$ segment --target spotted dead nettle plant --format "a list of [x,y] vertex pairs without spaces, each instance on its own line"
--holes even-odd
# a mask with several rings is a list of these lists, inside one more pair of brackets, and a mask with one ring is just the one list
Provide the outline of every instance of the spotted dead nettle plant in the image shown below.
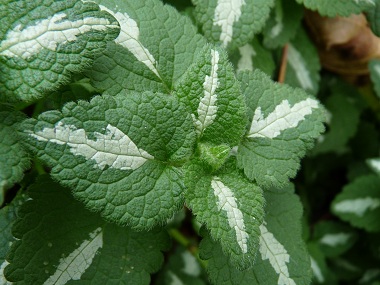
[[[302,90],[274,83],[268,75],[253,66],[256,54],[253,36],[263,29],[274,2],[266,0],[224,0],[194,1],[193,20],[200,26],[201,35],[190,19],[158,0],[100,1],[6,1],[1,6],[0,80],[1,116],[0,198],[22,179],[24,171],[33,163],[23,182],[27,197],[19,195],[3,212],[1,238],[4,246],[0,251],[0,283],[5,284],[150,284],[150,274],[159,270],[163,261],[163,253],[170,248],[170,235],[176,239],[175,222],[186,207],[194,215],[202,240],[195,258],[189,251],[176,252],[173,256],[185,265],[180,273],[166,268],[167,284],[187,284],[181,273],[198,280],[203,264],[213,284],[308,284],[311,278],[310,259],[301,237],[301,205],[288,179],[296,175],[300,160],[323,130],[324,110],[316,99]],[[290,56],[297,80],[297,63],[302,65],[302,54],[291,45]],[[313,92],[313,80],[307,73],[298,76],[298,80]],[[241,55],[236,68],[230,63],[229,54],[236,49]],[[278,26],[273,33],[274,38],[282,29]],[[345,207],[336,203],[337,212]]]

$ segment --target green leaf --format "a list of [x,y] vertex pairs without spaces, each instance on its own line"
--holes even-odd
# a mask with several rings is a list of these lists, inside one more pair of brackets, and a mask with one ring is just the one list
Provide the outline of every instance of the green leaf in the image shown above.
[[357,14],[361,12],[370,8],[373,9],[375,6],[375,0],[337,0],[333,1],[329,0],[295,0],[299,3],[301,3],[306,6],[306,8],[316,11],[318,11],[321,15],[331,17],[340,16],[344,16],[346,17],[352,14]]
[[293,0],[276,0],[274,8],[271,13],[271,17],[269,18],[263,31],[264,41],[263,39],[264,46],[272,49],[280,47],[284,45],[291,39],[295,36],[302,19],[303,15],[303,7],[298,4]]
[[107,96],[96,96],[89,102],[67,103],[61,111],[49,111],[41,114],[37,120],[29,119],[22,125],[23,135],[28,146],[35,152],[40,159],[52,167],[52,176],[64,185],[74,190],[74,196],[85,203],[88,208],[101,213],[105,219],[123,225],[127,224],[136,229],[148,229],[159,223],[164,222],[183,206],[183,191],[182,172],[177,166],[183,164],[192,154],[195,141],[195,134],[188,109],[175,98],[167,95],[146,92],[141,94],[135,93],[121,93],[115,97]]
[[106,46],[106,42],[115,38],[119,31],[119,25],[112,16],[105,12],[101,12],[96,4],[72,0],[68,1],[54,1],[50,0],[30,1],[12,1],[8,0],[2,4],[4,7],[0,31],[0,70],[2,75],[0,79],[0,99],[12,102],[21,101],[33,101],[56,89],[61,85],[68,82],[72,73],[78,73],[91,64],[93,59]]
[[206,283],[201,279],[203,271],[198,261],[189,251],[184,248],[179,246],[175,251],[170,257],[166,265],[160,274],[155,284],[167,284],[190,285],[206,285]]
[[260,32],[270,14],[270,9],[274,4],[274,0],[193,0],[195,7],[194,15],[206,38],[210,41],[216,43],[221,43],[222,46],[231,50],[244,45],[251,41],[254,35]]
[[264,201],[262,195],[262,190],[256,185],[250,182],[233,167],[234,161],[230,161],[229,166],[211,175],[206,170],[201,163],[194,163],[187,167],[186,171],[185,182],[187,189],[185,196],[186,200],[186,204],[190,207],[200,223],[204,223],[211,234],[212,238],[220,242],[224,252],[231,258],[231,263],[236,267],[245,268],[253,264],[258,246],[259,236],[259,226],[262,222],[263,218],[263,207]]
[[376,157],[378,158],[367,159],[366,161],[368,165],[374,172],[380,176],[380,157]]
[[256,37],[254,40],[239,48],[235,52],[231,54],[230,58],[235,67],[238,72],[246,70],[252,71],[257,68],[261,70],[271,77],[276,68],[272,53],[268,50],[263,47]]
[[324,221],[317,224],[314,229],[314,238],[318,243],[321,250],[325,256],[330,257],[335,257],[341,255],[353,246],[357,239],[357,235],[352,228],[338,222],[328,221]]
[[102,56],[98,57],[93,66],[87,72],[95,87],[111,95],[118,94],[121,90],[128,89],[128,90],[161,92],[168,93],[172,90],[174,83],[181,77],[193,60],[194,56],[205,44],[204,38],[198,34],[196,29],[188,18],[179,14],[174,8],[163,4],[156,0],[141,0],[118,1],[104,0],[95,0],[101,8],[109,12],[120,22],[121,32],[114,42],[109,43]]
[[380,60],[376,59],[373,59],[369,61],[369,65],[370,75],[372,81],[374,85],[374,89],[376,93],[376,94],[380,99]]
[[375,7],[372,7],[364,12],[370,25],[372,31],[375,35],[379,37],[380,35],[380,2],[377,0],[375,0]]
[[19,124],[26,117],[20,112],[8,110],[1,106],[0,107],[0,207],[3,203],[5,194],[14,184],[22,180],[24,171],[30,166],[30,158],[20,143],[20,139],[16,131]]
[[329,113],[328,131],[319,138],[318,142],[312,152],[315,154],[330,152],[335,152],[339,154],[347,151],[347,144],[357,131],[361,111],[354,100],[346,94],[349,90],[342,89],[344,90],[337,90],[323,103]]
[[320,78],[319,72],[321,67],[317,50],[314,45],[310,40],[303,28],[299,28],[295,37],[288,45],[287,60],[288,65],[286,70],[285,83],[286,83],[294,87],[299,87],[311,94],[316,95],[318,91]]
[[18,213],[19,217],[13,227],[12,233],[18,240],[13,243],[8,259],[10,264],[5,268],[5,277],[16,285],[26,284],[106,284],[111,280],[116,284],[126,284],[135,285],[150,284],[150,274],[158,270],[163,260],[161,251],[167,249],[169,245],[168,235],[164,232],[156,230],[149,232],[135,232],[128,228],[122,228],[112,224],[108,224],[97,215],[86,210],[80,203],[73,199],[68,190],[63,188],[46,176],[41,176],[28,192],[30,199],[22,205]]
[[217,145],[226,143],[231,146],[235,146],[240,140],[244,133],[246,125],[246,109],[243,96],[241,93],[239,84],[234,75],[233,69],[228,60],[227,54],[223,49],[206,45],[196,60],[190,67],[175,87],[176,94],[185,105],[190,106],[195,127],[199,140],[209,142]]
[[380,231],[380,223],[379,219],[380,211],[380,176],[368,175],[356,179],[356,180],[344,187],[342,192],[336,196],[332,204],[331,209],[338,217],[356,227],[364,229],[371,232],[376,231]]
[[10,263],[6,259],[7,254],[12,244],[15,240],[11,233],[11,229],[17,215],[17,211],[20,206],[24,201],[24,195],[19,195],[13,199],[11,203],[0,210],[0,284],[5,285],[11,285],[11,283],[6,280],[4,276],[4,268]]
[[272,185],[276,186],[284,186],[290,178],[294,177],[299,167],[300,158],[304,156],[307,149],[311,147],[314,141],[324,129],[322,122],[325,118],[324,110],[315,98],[309,97],[302,89],[294,89],[288,86],[275,83],[262,72],[256,70],[252,72],[242,72],[238,75],[248,108],[248,115],[250,122],[245,138],[238,147],[237,160],[239,168],[243,168],[246,176],[250,179],[254,180],[261,186],[268,187]]
[[207,268],[211,280],[213,284],[222,285],[269,285],[277,284],[304,285],[310,284],[311,275],[310,264],[310,258],[301,236],[301,222],[302,208],[299,200],[290,187],[278,191],[272,189],[264,192],[266,202],[266,213],[265,222],[260,225],[260,240],[258,254],[253,267],[243,270],[236,269],[229,258],[223,253],[219,244],[215,242],[204,232],[205,236],[200,245],[200,258],[208,260]]
[[336,277],[331,270],[327,264],[326,259],[324,255],[320,249],[319,244],[316,242],[309,242],[308,245],[308,251],[310,255],[311,263],[311,268],[314,276],[312,285],[313,284],[324,284],[335,285],[337,284]]

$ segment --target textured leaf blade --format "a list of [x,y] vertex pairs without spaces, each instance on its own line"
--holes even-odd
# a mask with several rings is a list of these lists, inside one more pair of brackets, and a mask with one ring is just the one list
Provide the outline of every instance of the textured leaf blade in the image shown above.
[[[137,233],[127,228],[120,228],[112,224],[108,224],[97,215],[88,211],[78,202],[73,199],[68,190],[63,188],[44,175],[28,191],[31,198],[20,208],[19,217],[13,228],[13,233],[18,240],[12,246],[9,256],[9,264],[5,270],[6,277],[15,284],[73,284],[106,283],[111,279],[124,284],[150,284],[150,273],[157,271],[163,260],[161,250],[167,249],[169,244],[168,237],[164,232],[158,231]],[[144,262],[140,259],[144,255]]]
[[300,220],[302,212],[301,205],[298,198],[293,194],[293,190],[288,188],[280,191],[273,190],[264,192],[264,195],[267,202],[265,222],[260,227],[260,239],[259,252],[253,267],[243,270],[239,270],[235,268],[227,256],[223,253],[219,244],[213,241],[207,234],[203,233],[206,237],[202,241],[200,247],[200,257],[209,261],[207,268],[211,280],[214,284],[223,285],[236,284],[247,285],[255,284],[259,285],[279,284],[283,285],[290,284],[309,284],[311,278],[310,259],[301,236],[301,225]]
[[74,196],[84,202],[90,209],[100,212],[106,219],[123,225],[128,224],[139,229],[148,229],[172,216],[183,203],[183,186],[181,170],[174,165],[183,162],[192,154],[195,136],[191,118],[186,107],[179,103],[174,97],[146,92],[141,94],[121,94],[115,97],[101,96],[94,97],[89,103],[82,101],[66,104],[61,112],[49,111],[41,114],[37,120],[31,119],[25,122],[22,129],[28,147],[34,151],[40,159],[53,167],[52,175],[64,185],[74,190]]
[[344,187],[343,192],[337,195],[333,202],[331,207],[333,212],[343,220],[347,221],[356,227],[363,228],[369,231],[380,231],[380,223],[378,219],[380,211],[380,176],[370,175],[368,176],[363,176]]
[[375,0],[351,0],[347,1],[343,0],[332,1],[326,0],[295,0],[299,3],[302,3],[307,8],[313,10],[317,10],[321,15],[330,17],[341,16],[348,16],[352,14],[357,14],[367,9],[375,7]]
[[56,90],[63,83],[68,81],[72,73],[81,71],[90,64],[95,56],[106,46],[106,42],[115,38],[119,31],[119,26],[116,20],[108,13],[99,11],[98,6],[93,3],[85,3],[74,1],[58,2],[48,1],[29,2],[23,5],[17,2],[9,2],[5,4],[6,18],[2,20],[2,28],[0,32],[3,39],[0,44],[0,66],[3,75],[0,80],[2,84],[0,98],[11,102],[20,101],[32,101],[42,97],[50,91]]
[[262,221],[263,213],[263,201],[261,189],[247,180],[232,168],[229,170],[222,169],[221,172],[211,175],[207,175],[205,169],[200,165],[193,164],[187,168],[185,182],[188,189],[185,195],[187,204],[192,210],[200,223],[204,223],[210,231],[212,238],[221,243],[224,252],[231,257],[231,262],[236,266],[243,268],[252,265],[257,250],[259,231],[259,226]]
[[271,48],[276,48],[285,45],[291,39],[295,36],[297,30],[300,25],[303,14],[302,6],[298,4],[294,1],[290,1],[276,0],[274,8],[272,9],[271,16],[266,23],[266,25],[263,31],[264,38],[263,43],[266,47]]
[[193,0],[193,2],[196,7],[194,13],[196,19],[198,23],[202,28],[203,33],[208,40],[215,43],[221,43],[222,46],[229,49],[233,49],[244,45],[253,39],[254,34],[256,34],[261,31],[270,13],[270,8],[274,5],[274,0],[269,0],[265,1],[261,0],[257,1],[249,0],[240,0],[236,1],[230,0],[211,0],[205,1]]
[[252,118],[245,138],[239,146],[237,156],[238,167],[243,168],[248,178],[256,180],[259,185],[267,187],[273,185],[279,186],[287,184],[288,178],[294,177],[299,166],[299,160],[312,145],[314,140],[323,130],[324,111],[316,99],[310,97],[300,89],[293,89],[288,86],[274,83],[265,75],[257,70],[253,72],[243,72],[239,74],[248,109],[248,117]]
[[121,32],[117,39],[108,45],[102,56],[98,57],[93,66],[87,72],[95,87],[112,95],[116,94],[125,89],[139,91],[170,92],[174,84],[186,70],[191,63],[195,54],[205,45],[205,40],[197,33],[195,28],[187,17],[182,16],[173,8],[162,4],[161,1],[145,0],[143,6],[139,0],[117,3],[111,0],[97,1],[101,8],[111,13],[121,23]]
[[227,54],[223,49],[207,45],[201,52],[196,60],[190,67],[175,87],[176,94],[184,104],[190,106],[194,123],[198,136],[198,140],[209,142],[217,145],[223,143],[232,146],[236,145],[240,140],[243,134],[246,123],[245,108],[244,98],[239,89],[239,85],[234,75],[232,67],[228,61]]
[[0,107],[0,207],[2,204],[6,191],[12,187],[15,183],[20,182],[23,177],[23,172],[30,166],[30,158],[20,143],[20,139],[16,131],[19,124],[25,117],[21,112],[5,110]]

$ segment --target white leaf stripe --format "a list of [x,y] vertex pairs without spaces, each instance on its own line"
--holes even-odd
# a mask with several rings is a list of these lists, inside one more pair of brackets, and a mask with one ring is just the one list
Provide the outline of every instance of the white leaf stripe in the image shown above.
[[7,33],[5,40],[1,42],[0,49],[0,55],[11,57],[20,57],[24,59],[27,59],[36,54],[43,49],[47,49],[55,51],[58,45],[64,43],[76,41],[78,35],[83,34],[92,30],[103,31],[109,28],[118,28],[118,25],[112,25],[107,18],[87,17],[73,21],[66,19],[67,15],[64,13],[59,13],[37,22],[33,25],[22,28],[21,23]]
[[3,285],[9,285],[13,284],[13,283],[6,280],[4,274],[4,270],[7,265],[9,265],[9,262],[6,260],[1,264],[0,269],[0,284]]
[[45,128],[35,133],[29,135],[40,141],[47,141],[61,145],[65,144],[70,146],[70,151],[75,155],[83,156],[87,159],[93,160],[97,163],[93,166],[103,169],[108,165],[109,167],[124,170],[134,170],[140,167],[149,159],[155,159],[150,154],[143,150],[138,148],[132,140],[125,134],[117,128],[109,124],[106,126],[105,135],[97,132],[93,133],[97,140],[88,139],[85,129],[78,129],[73,125],[64,125],[61,121],[56,124],[54,128]]
[[288,253],[282,244],[276,239],[272,233],[268,231],[268,230],[263,223],[260,227],[260,233],[259,250],[261,254],[262,260],[268,260],[275,271],[279,276],[277,284],[280,285],[296,285],[295,281],[290,277],[289,272],[287,265],[290,261],[290,257]]
[[136,21],[131,18],[127,13],[116,12],[116,13],[112,11],[103,5],[99,5],[100,9],[106,11],[115,17],[118,21],[120,25],[120,32],[119,36],[115,39],[115,43],[119,44],[129,50],[136,58],[138,60],[144,64],[153,72],[160,78],[160,76],[156,67],[156,60],[146,47],[145,48],[139,39],[140,35],[140,31]]
[[345,233],[336,233],[332,234],[325,234],[319,241],[320,243],[333,247],[335,247],[343,244],[343,245],[347,243],[351,236],[351,234]]
[[311,114],[313,109],[318,108],[318,101],[308,98],[304,100],[296,103],[292,108],[287,100],[283,100],[280,104],[276,106],[275,110],[271,112],[265,119],[260,106],[255,111],[254,115],[248,135],[249,138],[260,137],[264,137],[272,139],[280,135],[282,131],[288,129],[296,127],[299,123],[305,119],[305,116]]
[[243,253],[247,253],[248,249],[247,243],[249,236],[245,229],[245,226],[243,214],[239,208],[235,197],[233,192],[225,185],[223,183],[220,179],[221,178],[214,176],[211,182],[211,186],[214,191],[214,194],[217,198],[218,209],[226,212],[229,225],[235,231],[237,242]]
[[233,24],[238,21],[241,16],[241,12],[242,6],[246,4],[244,0],[218,0],[216,8],[214,14],[213,24],[221,27],[220,41],[221,41],[224,47],[226,47],[232,39],[233,35]]
[[380,199],[376,198],[368,197],[364,197],[366,198],[360,198],[349,200],[344,200],[335,204],[334,207],[335,211],[340,213],[353,214],[360,217],[364,216],[365,213],[370,210],[374,210],[380,207]]
[[300,53],[293,45],[289,43],[288,46],[288,61],[290,65],[293,69],[296,75],[297,79],[301,85],[303,89],[308,90],[313,90],[313,83],[308,69],[305,61]]
[[66,284],[69,280],[79,280],[84,273],[91,264],[97,252],[103,245],[103,233],[101,228],[98,228],[89,235],[89,240],[83,241],[81,245],[66,257],[60,259],[60,262],[56,269],[55,273],[46,280],[43,285],[62,285]]
[[237,71],[248,70],[253,71],[253,62],[252,57],[256,56],[257,55],[252,45],[248,44],[245,45],[239,48],[239,52],[241,56],[238,62],[237,67]]
[[199,137],[203,134],[204,130],[213,123],[216,117],[218,108],[217,103],[217,95],[215,92],[219,85],[218,78],[218,74],[219,52],[212,49],[211,52],[211,71],[210,75],[205,75],[205,80],[203,84],[204,92],[203,96],[200,101],[199,105],[197,109],[198,119],[193,113],[192,116],[196,129],[196,131]]

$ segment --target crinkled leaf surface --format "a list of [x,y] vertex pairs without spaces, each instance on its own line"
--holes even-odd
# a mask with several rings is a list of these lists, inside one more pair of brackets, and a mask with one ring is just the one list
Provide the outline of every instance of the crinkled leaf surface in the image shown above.
[[205,45],[205,39],[197,33],[196,29],[188,18],[179,14],[173,7],[165,5],[156,0],[133,0],[116,2],[111,0],[95,0],[101,8],[111,13],[119,22],[121,26],[121,32],[114,42],[109,43],[102,56],[98,57],[94,64],[87,73],[95,87],[112,95],[119,93],[123,89],[142,91],[148,90],[167,93],[171,91],[174,83],[186,70],[192,62],[196,53]]
[[322,122],[325,120],[324,110],[315,98],[308,96],[302,89],[294,89],[288,86],[275,83],[262,72],[256,70],[252,72],[242,72],[237,76],[241,81],[242,90],[245,96],[248,109],[248,116],[250,120],[249,127],[244,139],[238,147],[237,160],[239,168],[244,168],[244,172],[249,179],[256,180],[259,185],[267,187],[272,185],[279,186],[286,184],[289,178],[294,177],[299,167],[300,158],[305,155],[306,150],[312,146],[314,141],[324,129]]
[[348,222],[356,227],[362,228],[368,231],[380,231],[380,222],[379,218],[380,212],[380,177],[376,175],[367,175],[356,179],[345,187],[341,193],[336,196],[332,204],[331,208],[334,214],[335,214],[343,220]]
[[350,227],[344,224],[338,222],[332,221],[324,221],[315,225],[314,232],[314,238],[318,243],[321,250],[325,256],[330,257],[338,256],[342,254],[352,247],[357,239],[357,235],[355,231]]
[[270,8],[274,5],[274,0],[193,0],[193,2],[196,7],[194,13],[196,20],[201,27],[204,35],[210,42],[220,43],[224,47],[232,50],[233,49],[244,45],[253,39],[253,36],[261,31],[266,21],[270,14]]
[[197,259],[185,248],[178,246],[174,253],[170,256],[167,263],[161,272],[155,284],[161,284],[194,285],[206,285],[206,281],[202,280],[203,270],[200,265]]
[[207,45],[201,52],[196,60],[188,69],[175,88],[176,94],[185,105],[190,106],[194,124],[199,140],[217,144],[225,143],[234,146],[239,142],[244,133],[246,125],[246,109],[243,95],[240,90],[239,82],[235,78],[232,66],[228,61],[227,54],[223,49]]
[[182,164],[192,154],[195,137],[192,120],[187,108],[175,98],[166,95],[147,92],[128,94],[122,93],[115,97],[107,96],[96,96],[89,102],[67,103],[61,111],[49,111],[41,114],[37,119],[26,120],[21,129],[28,147],[37,153],[38,157],[52,167],[52,176],[64,185],[73,189],[74,196],[85,203],[89,209],[101,212],[102,216],[108,220],[123,225],[128,224],[137,229],[148,229],[170,218],[183,204],[183,192],[182,171],[175,165]]
[[242,71],[247,70],[252,71],[257,68],[261,70],[271,77],[276,67],[271,51],[264,48],[256,37],[252,41],[237,49],[234,53],[230,54],[230,60],[234,65],[237,71]]
[[198,221],[205,224],[213,239],[219,242],[227,256],[230,256],[231,263],[236,267],[245,268],[252,265],[257,251],[260,231],[259,227],[263,220],[263,206],[264,202],[261,189],[257,185],[250,182],[232,166],[235,161],[230,161],[227,166],[217,172],[209,175],[201,163],[189,165],[186,170],[185,182],[187,189],[185,196],[187,204],[196,216]]
[[48,92],[57,89],[60,85],[69,81],[70,75],[75,72],[79,72],[92,63],[93,58],[106,46],[106,42],[115,38],[118,34],[120,29],[117,21],[109,14],[100,10],[96,4],[72,0],[66,1],[41,0],[37,1],[13,1],[7,0],[2,6],[0,32],[0,70],[2,75],[0,79],[0,99],[13,102],[18,101],[32,101],[40,98]]
[[353,13],[357,14],[369,8],[373,9],[375,6],[375,0],[333,0],[335,1],[327,0],[295,0],[299,3],[302,3],[307,8],[313,10],[317,10],[321,15],[330,17],[341,16],[348,16]]
[[68,189],[63,188],[46,176],[41,176],[28,192],[31,199],[24,203],[19,211],[19,217],[12,229],[12,233],[18,240],[13,243],[8,259],[10,264],[5,268],[5,277],[15,285],[20,284],[109,284],[111,279],[113,284],[126,284],[135,285],[150,284],[150,274],[158,270],[163,260],[161,250],[167,249],[169,245],[167,233],[156,230],[149,232],[135,232],[128,228],[123,228],[107,223],[96,214],[88,211],[70,195]]
[[24,171],[29,167],[30,161],[29,156],[23,148],[16,130],[18,125],[25,117],[21,112],[8,110],[5,109],[0,106],[0,207],[2,204],[6,191],[22,179]]
[[300,201],[291,188],[287,187],[287,189],[277,190],[272,189],[264,192],[266,202],[266,214],[265,221],[260,227],[260,237],[259,248],[256,259],[253,267],[243,270],[236,269],[234,265],[231,261],[223,252],[219,244],[215,242],[204,232],[205,236],[200,245],[200,258],[208,260],[207,268],[211,280],[213,284],[222,285],[269,285],[277,284],[282,285],[306,285],[310,284],[311,275],[310,264],[310,258],[301,236],[301,221],[302,209]]
[[263,31],[264,40],[263,41],[264,46],[271,48],[277,48],[282,46],[295,36],[297,30],[300,25],[303,14],[303,7],[292,0],[276,0],[274,9],[272,9],[271,16],[268,20],[265,27]]
[[302,27],[297,30],[296,35],[288,45],[287,56],[287,67],[285,79],[285,83],[286,83],[294,87],[299,87],[312,94],[316,95],[318,91],[320,78],[319,72],[321,67],[317,50]]

